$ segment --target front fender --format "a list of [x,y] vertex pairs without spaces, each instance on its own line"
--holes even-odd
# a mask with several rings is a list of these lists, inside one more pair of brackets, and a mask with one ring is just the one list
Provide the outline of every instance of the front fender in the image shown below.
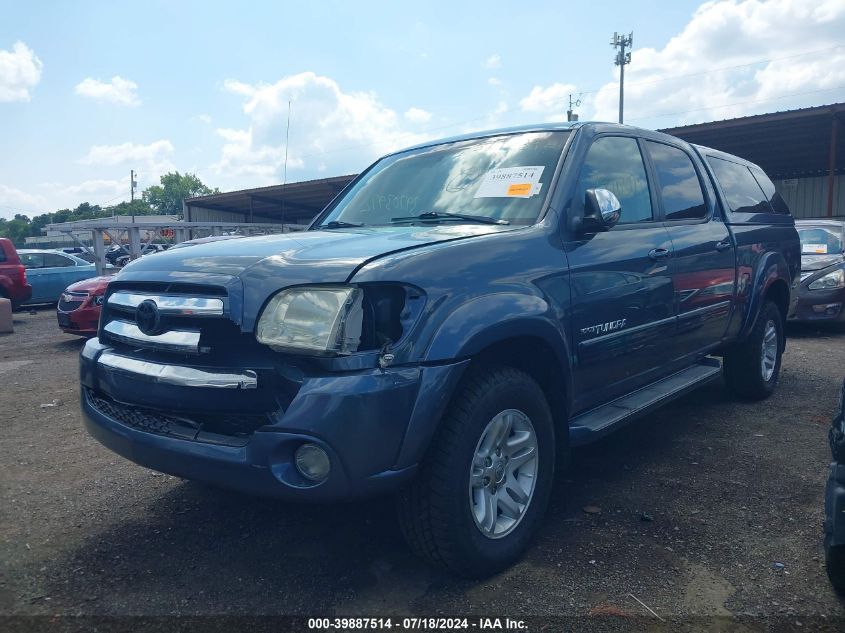
[[540,296],[515,293],[495,293],[474,298],[462,304],[444,318],[428,346],[423,358],[423,362],[441,362],[472,357],[491,345],[518,337],[540,338],[553,349],[561,366],[566,367],[569,358],[566,333],[549,303]]

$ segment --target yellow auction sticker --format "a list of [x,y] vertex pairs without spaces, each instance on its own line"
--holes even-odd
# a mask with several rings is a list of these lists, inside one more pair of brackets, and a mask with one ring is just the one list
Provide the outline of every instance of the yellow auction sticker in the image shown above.
[[526,196],[531,193],[532,185],[531,183],[520,183],[518,184],[512,184],[508,186],[507,193],[508,196]]

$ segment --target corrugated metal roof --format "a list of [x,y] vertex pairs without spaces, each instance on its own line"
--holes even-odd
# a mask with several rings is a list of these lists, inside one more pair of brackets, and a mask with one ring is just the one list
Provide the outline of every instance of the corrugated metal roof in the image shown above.
[[832,104],[663,129],[661,131],[691,142],[734,154],[758,164],[773,178],[785,178],[826,175],[829,171],[831,134],[834,120],[838,121],[836,143],[838,149],[835,164],[835,173],[845,173],[845,103]]
[[252,215],[278,218],[286,223],[299,224],[306,224],[324,208],[354,177],[354,174],[321,179],[255,188],[189,198],[185,200],[186,208],[201,208],[242,214],[246,222]]

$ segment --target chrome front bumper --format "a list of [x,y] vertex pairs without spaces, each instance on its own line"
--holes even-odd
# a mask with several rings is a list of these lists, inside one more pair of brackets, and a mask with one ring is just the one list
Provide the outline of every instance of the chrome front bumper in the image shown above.
[[230,389],[256,389],[258,384],[257,372],[246,370],[242,372],[220,371],[207,371],[194,368],[172,365],[168,365],[135,359],[108,352],[100,355],[97,364],[137,378],[178,386],[189,387]]

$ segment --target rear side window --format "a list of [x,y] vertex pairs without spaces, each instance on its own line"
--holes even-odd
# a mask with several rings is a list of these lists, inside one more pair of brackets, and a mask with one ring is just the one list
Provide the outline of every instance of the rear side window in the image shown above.
[[7,257],[4,249],[4,245],[0,242],[0,263],[5,262],[7,261]]
[[731,212],[755,214],[773,212],[767,197],[747,166],[711,156],[707,156],[707,160],[721,186]]
[[38,253],[19,253],[20,260],[26,269],[44,268],[44,258],[42,254]]
[[71,259],[62,255],[50,253],[44,253],[44,267],[66,267],[75,266],[75,262]]
[[752,166],[751,171],[767,198],[771,206],[775,213],[786,214],[791,214],[788,206],[780,194],[776,191],[775,186],[762,169]]
[[604,188],[614,193],[620,202],[622,207],[620,223],[633,223],[653,220],[651,201],[645,169],[637,141],[633,138],[625,137],[600,137],[590,146],[580,174],[577,193],[578,199],[583,205],[587,189]]
[[667,220],[701,219],[706,217],[707,209],[699,177],[689,156],[681,149],[661,143],[647,141],[648,150],[657,174],[658,186]]

